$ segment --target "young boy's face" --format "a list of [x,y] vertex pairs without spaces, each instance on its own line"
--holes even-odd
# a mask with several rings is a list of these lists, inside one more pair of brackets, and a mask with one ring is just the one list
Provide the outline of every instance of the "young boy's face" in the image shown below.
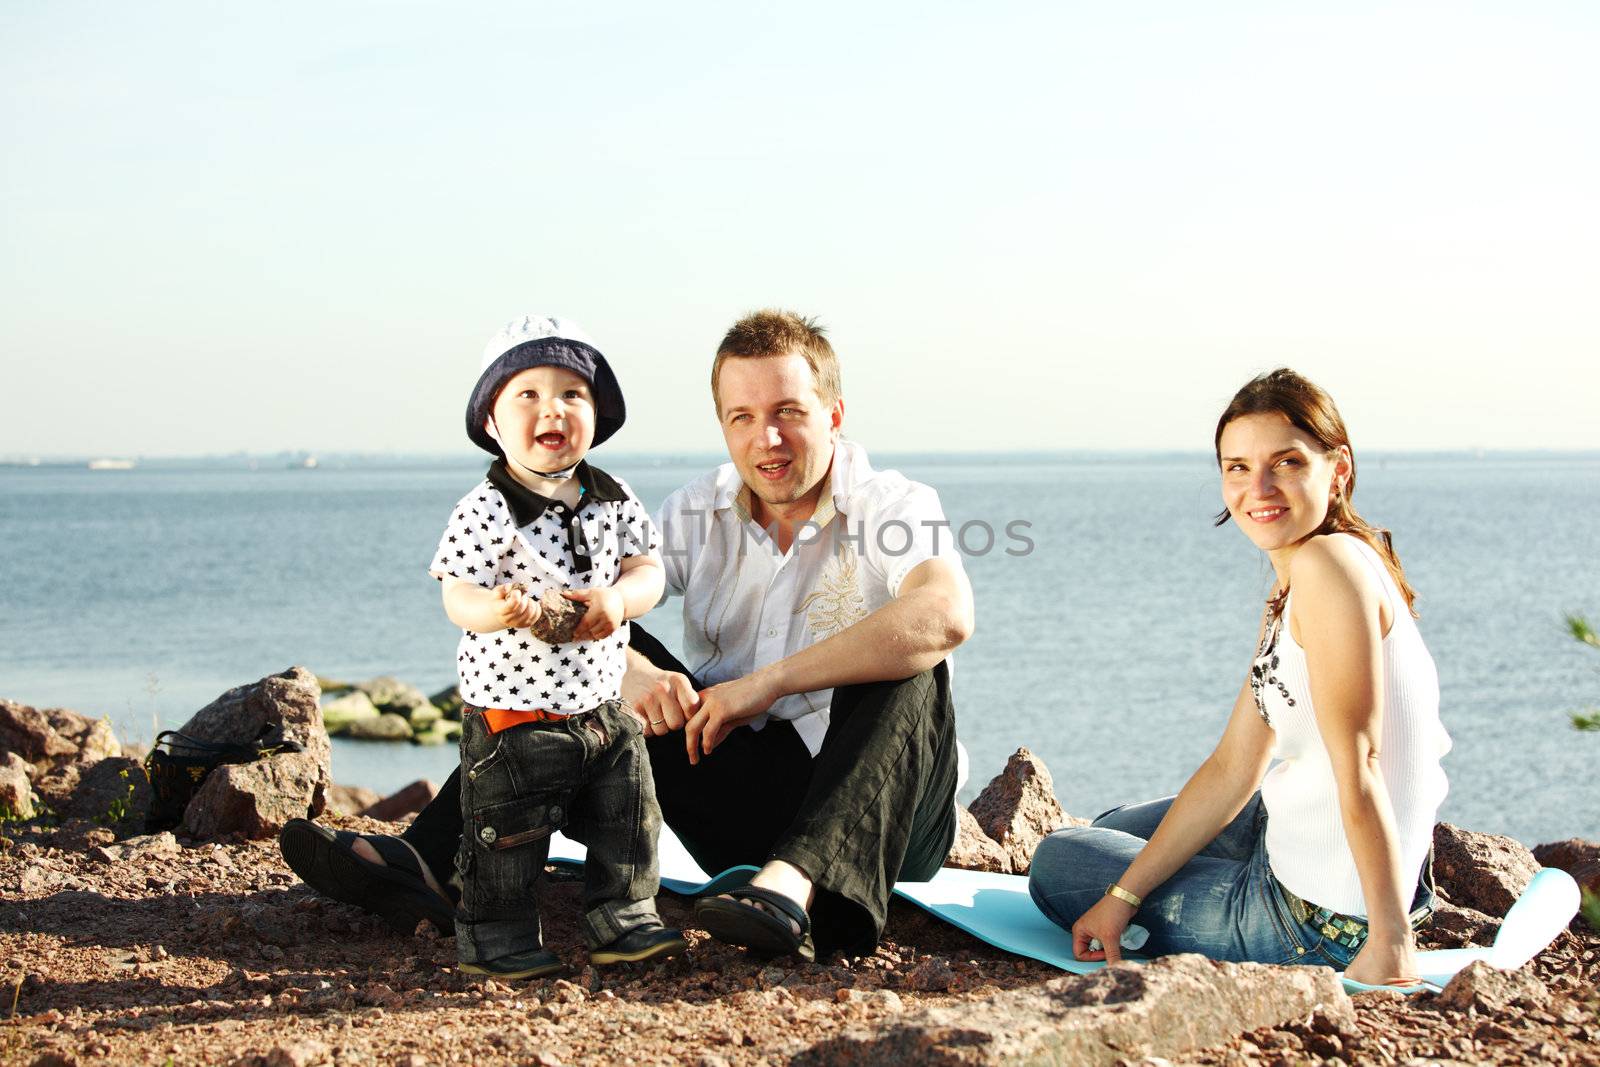
[[522,370],[507,381],[494,401],[488,431],[499,443],[510,460],[513,476],[525,467],[537,472],[557,471],[581,461],[594,441],[595,413],[591,388],[584,378],[565,368],[545,365]]

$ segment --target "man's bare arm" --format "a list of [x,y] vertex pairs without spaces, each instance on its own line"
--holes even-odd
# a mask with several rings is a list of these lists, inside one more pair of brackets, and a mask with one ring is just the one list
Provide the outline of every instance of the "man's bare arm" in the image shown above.
[[975,625],[972,589],[964,571],[943,559],[924,560],[905,577],[894,600],[838,633],[754,672],[769,673],[778,697],[859,683],[903,679],[932,668],[972,635]]
[[784,696],[858,683],[904,679],[932,668],[972,634],[975,624],[971,587],[963,571],[947,561],[930,558],[907,574],[894,600],[839,633],[742,677],[701,692],[699,706],[684,726],[690,762],[698,762],[699,754],[711,752],[728,732],[768,710],[773,703]]

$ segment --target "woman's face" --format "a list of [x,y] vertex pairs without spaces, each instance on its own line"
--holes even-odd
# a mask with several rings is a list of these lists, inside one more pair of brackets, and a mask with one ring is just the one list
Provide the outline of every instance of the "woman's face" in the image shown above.
[[1314,438],[1292,424],[1285,415],[1274,413],[1242,416],[1225,425],[1219,443],[1223,498],[1229,514],[1255,545],[1270,553],[1293,547],[1317,529],[1325,519],[1334,490],[1343,491],[1351,470],[1350,452],[1346,445],[1327,453]]

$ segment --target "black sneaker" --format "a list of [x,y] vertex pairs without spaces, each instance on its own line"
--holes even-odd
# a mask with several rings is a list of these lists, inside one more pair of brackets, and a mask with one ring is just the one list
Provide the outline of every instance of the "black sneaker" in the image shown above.
[[634,928],[608,944],[591,951],[590,957],[592,964],[601,965],[625,962],[635,962],[677,955],[685,950],[688,944],[680,930],[661,926]]
[[463,973],[515,980],[542,977],[563,971],[565,966],[561,959],[548,950],[542,948],[526,952],[511,954],[491,960],[459,964],[459,970]]

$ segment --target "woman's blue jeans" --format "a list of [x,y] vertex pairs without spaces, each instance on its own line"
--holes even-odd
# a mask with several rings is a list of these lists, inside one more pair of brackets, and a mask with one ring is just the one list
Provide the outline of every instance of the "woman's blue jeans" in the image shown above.
[[[1131,921],[1149,930],[1149,939],[1138,952],[1148,956],[1193,952],[1218,960],[1330,966],[1343,971],[1355,952],[1323,937],[1314,924],[1296,922],[1269,868],[1264,841],[1266,812],[1258,792],[1210,844],[1147,896]],[[1174,798],[1118,807],[1098,817],[1091,826],[1058,830],[1041,842],[1033,858],[1028,884],[1034,901],[1051,921],[1068,930],[1125,871],[1164,817]]]

